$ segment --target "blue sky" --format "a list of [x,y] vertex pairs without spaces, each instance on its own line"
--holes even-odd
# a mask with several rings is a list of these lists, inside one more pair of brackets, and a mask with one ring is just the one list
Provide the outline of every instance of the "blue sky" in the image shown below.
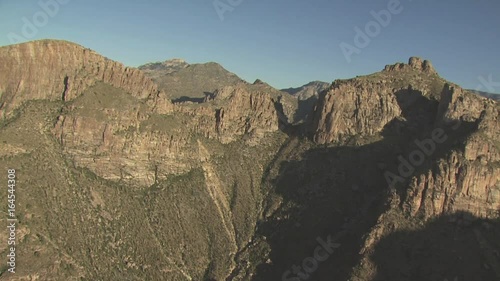
[[[39,15],[38,21],[42,23],[44,10],[38,2],[47,3],[57,0],[0,0],[0,45],[10,45],[9,35],[16,34],[26,41],[49,38],[69,40],[90,48],[110,58],[131,66],[174,58],[182,58],[191,63],[215,61],[249,82],[259,78],[278,88],[299,86],[313,80],[332,81],[338,78],[347,78],[379,71],[386,65],[400,61],[405,63],[410,56],[418,56],[430,60],[444,78],[468,88],[474,89],[483,84],[482,89],[500,93],[500,51],[500,0],[438,0],[400,0],[399,13],[392,13],[390,22],[378,30],[373,29],[369,44],[363,46],[347,60],[339,46],[343,42],[355,47],[355,26],[363,30],[374,18],[371,11],[388,10],[389,3],[395,6],[397,0],[308,0],[218,0],[220,7],[226,7],[222,21],[214,6],[214,0],[63,0],[69,3],[59,5],[59,11],[48,16],[47,24],[38,26],[33,34],[23,33],[24,18],[34,24],[34,15]],[[483,77],[483,81],[494,81],[485,85],[478,77]]]

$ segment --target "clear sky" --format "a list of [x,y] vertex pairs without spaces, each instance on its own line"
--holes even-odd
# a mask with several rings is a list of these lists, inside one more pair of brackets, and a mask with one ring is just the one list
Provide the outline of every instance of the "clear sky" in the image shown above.
[[[430,60],[444,78],[473,90],[483,83],[482,90],[500,93],[500,1],[496,0],[417,0],[400,0],[400,5],[388,7],[394,0],[216,0],[112,0],[57,0],[66,4],[50,5],[48,10],[41,7],[40,3],[50,3],[56,0],[0,0],[0,45],[10,45],[14,34],[25,41],[49,38],[69,40],[95,50],[107,57],[131,66],[174,58],[182,58],[191,63],[215,61],[249,82],[259,78],[278,88],[298,86],[314,80],[330,82],[338,78],[347,78],[379,71],[387,64],[406,61],[411,56],[418,56]],[[370,26],[370,42],[355,42],[356,26],[362,30],[374,20],[372,13],[388,9],[392,20]],[[349,63],[340,47],[342,42],[358,49],[352,54]],[[34,25],[36,32],[26,27],[26,21]],[[218,2],[219,14],[213,4]]]

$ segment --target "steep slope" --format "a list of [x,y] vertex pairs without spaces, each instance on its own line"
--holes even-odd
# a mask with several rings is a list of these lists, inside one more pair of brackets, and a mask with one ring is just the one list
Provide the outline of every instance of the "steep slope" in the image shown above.
[[[0,122],[0,169],[17,169],[19,265],[15,278],[47,280],[306,280],[438,280],[459,278],[497,280],[500,266],[497,261],[500,200],[499,104],[491,100],[479,97],[441,78],[428,61],[412,57],[408,64],[398,63],[372,75],[336,81],[320,95],[307,120],[297,112],[300,100],[261,81],[218,86],[200,100],[173,103],[167,98],[170,87],[160,90],[138,70],[127,68],[71,43],[55,41],[40,41],[0,49],[0,53],[17,74],[12,76],[3,68],[1,77],[3,118]],[[190,69],[179,60],[161,64],[150,64],[142,69],[150,75],[173,76]],[[21,69],[17,61],[29,61],[29,68]],[[445,247],[457,247],[459,253],[451,253]],[[0,269],[0,278],[13,278]],[[7,255],[5,243],[0,249],[0,254]],[[7,193],[2,193],[0,200],[7,202]],[[2,232],[0,238],[6,241],[6,232]]]
[[[9,47],[5,53],[24,48],[46,55],[33,58],[31,71],[41,76],[35,79],[31,75],[10,77],[6,84],[19,84],[45,88],[31,96],[28,90],[6,92],[18,98],[5,99],[3,106],[16,114],[6,114],[0,126],[3,143],[0,156],[3,168],[12,167],[18,169],[20,203],[18,211],[23,221],[19,258],[36,265],[31,267],[20,266],[17,276],[47,280],[61,278],[67,280],[79,277],[86,279],[126,280],[131,277],[150,280],[185,280],[226,279],[235,265],[235,257],[253,236],[261,205],[260,179],[267,163],[286,137],[280,130],[280,124],[286,124],[281,101],[265,87],[260,85],[218,91],[203,104],[188,103],[172,105],[151,81],[135,70],[130,70],[96,55],[96,69],[106,68],[104,77],[88,70],[88,61],[76,61],[68,67],[64,62],[63,54],[79,55],[80,47],[66,42],[44,41]],[[85,87],[73,88],[63,99],[56,94],[60,80],[50,78],[55,74],[42,65],[45,60],[55,62],[51,67],[61,72],[71,67],[76,74],[71,80],[86,82]],[[135,76],[126,78],[130,71],[145,79],[133,88]],[[165,110],[159,110],[160,101],[164,102]]]
[[[360,261],[350,274],[349,280],[401,280],[408,278],[419,280],[461,280],[459,276],[463,276],[467,281],[480,275],[489,280],[498,280],[500,264],[491,255],[500,249],[491,239],[494,232],[491,228],[470,230],[461,228],[489,219],[497,219],[500,215],[500,164],[498,140],[499,127],[499,103],[478,96],[440,78],[430,63],[416,58],[411,58],[408,64],[398,64],[387,66],[382,72],[349,80],[334,82],[332,88],[322,96],[315,112],[311,133],[315,142],[332,146],[386,144],[392,147],[379,161],[371,164],[380,167],[385,176],[386,204],[387,210],[382,212],[373,227],[363,239]],[[457,247],[457,251],[470,251],[475,253],[464,259],[463,266],[446,265],[441,267],[427,261],[436,259],[431,252],[438,249],[440,257],[445,259],[454,256],[448,249],[427,244],[430,238],[445,242],[452,237],[471,237],[471,242]],[[438,238],[428,229],[454,229],[456,235],[444,235]],[[408,246],[409,239],[402,239],[400,235],[414,235],[419,247]],[[457,223],[459,227],[436,226],[435,222],[446,220]],[[407,256],[411,251],[426,252],[428,256]],[[480,257],[486,264],[466,266],[467,262],[472,263]],[[493,228],[498,228],[498,222],[486,222]],[[449,273],[445,266],[452,267],[454,271]],[[400,260],[394,259],[395,254]]]
[[101,177],[141,186],[149,186],[171,174],[185,173],[197,166],[199,159],[195,152],[197,145],[194,139],[198,136],[226,143],[242,141],[258,145],[268,134],[279,132],[280,117],[283,125],[286,119],[276,108],[279,102],[266,93],[258,92],[249,92],[239,88],[230,88],[218,91],[212,100],[202,104],[183,104],[174,107],[171,115],[160,114],[150,111],[145,103],[126,94],[115,88],[102,84],[97,84],[72,102],[66,104],[54,127],[54,134],[60,141],[65,151],[78,166],[86,167]]
[[[63,145],[53,134],[54,121],[60,114],[61,102],[44,101],[28,101],[20,109],[16,118],[0,124],[0,142],[2,142],[1,169],[15,168],[18,179],[16,192],[18,205],[16,211],[19,221],[17,232],[17,253],[18,263],[15,277],[1,271],[2,279],[18,278],[48,280],[128,280],[132,279],[151,280],[222,280],[229,274],[236,250],[245,247],[253,233],[258,214],[260,198],[259,180],[268,161],[285,137],[278,133],[265,139],[265,144],[257,148],[248,147],[242,142],[225,145],[199,137],[203,147],[193,147],[193,168],[187,172],[164,177],[159,163],[158,176],[150,187],[129,184],[126,172],[122,181],[118,178],[105,179],[92,172],[94,162],[84,163],[81,158],[93,157],[106,177],[113,175],[115,169],[124,169],[110,153],[108,143],[96,148],[88,146],[78,154],[72,155],[73,139],[68,138]],[[74,123],[81,137],[92,139],[99,125],[85,119]],[[124,165],[135,162],[139,170],[142,166],[142,153],[148,152],[135,149],[123,159]],[[160,138],[149,140],[150,153],[155,153],[155,148],[161,147]],[[110,98],[117,101],[117,94],[107,89]],[[90,97],[98,104],[104,102],[103,97]],[[2,245],[0,252],[6,256],[6,248]],[[1,200],[7,201],[6,192],[0,196]],[[120,105],[119,110],[128,111],[126,106]],[[148,134],[155,136],[154,130],[147,129]],[[155,166],[153,156],[148,165]],[[226,233],[223,221],[230,231]],[[5,231],[0,236],[7,239]],[[222,208],[222,218],[218,206]],[[91,117],[95,112],[88,112]]]
[[[241,275],[256,273],[254,280],[292,280],[296,278],[322,280],[452,280],[458,276],[482,276],[489,280],[497,280],[499,265],[493,253],[500,250],[494,239],[500,215],[500,174],[498,136],[498,104],[470,93],[440,78],[430,63],[417,58],[411,58],[408,64],[400,63],[388,66],[380,73],[343,81],[335,81],[331,88],[320,97],[309,129],[312,140],[321,146],[302,144],[295,148],[298,152],[273,169],[280,170],[268,179],[268,185],[273,187],[267,197],[264,220],[257,231],[262,236],[245,256],[254,257],[263,251],[269,259],[263,258],[259,266],[242,269]],[[457,248],[461,252],[474,251],[457,267],[450,263],[445,266],[427,262],[427,257],[437,260],[431,253],[438,248],[440,258],[454,257],[444,248],[435,246],[457,237],[467,238],[472,235],[472,241]],[[439,229],[434,222],[448,219],[459,225],[452,234],[437,237],[430,229]],[[337,246],[320,259],[312,255],[317,246],[324,246],[329,236]],[[488,229],[461,230],[464,225],[481,225],[482,221],[487,223]],[[412,235],[420,244],[416,246],[407,245],[413,242],[402,235]],[[485,259],[485,265],[465,265],[478,259]],[[429,256],[409,255],[410,251],[425,253]],[[435,244],[426,243],[430,239],[437,239]],[[451,228],[443,225],[440,231]]]
[[454,131],[470,131],[465,135],[461,134],[457,136],[458,144],[449,154],[441,158],[428,170],[410,180],[410,185],[404,202],[406,211],[413,215],[420,214],[427,218],[459,211],[465,211],[479,217],[495,217],[500,215],[500,146],[498,146],[500,106],[493,101],[479,98],[458,88],[447,85],[442,94],[436,122],[440,128],[451,128],[450,136]]
[[392,122],[397,120],[408,121],[413,126],[428,126],[434,121],[432,115],[435,114],[437,102],[440,94],[446,82],[438,76],[429,61],[423,61],[417,58],[411,58],[409,64],[398,64],[386,67],[384,71],[363,77],[359,77],[347,80],[337,80],[327,92],[321,97],[315,112],[312,126],[313,140],[321,144],[344,141],[354,136],[372,136],[382,132]]
[[[426,157],[417,157],[418,166],[430,161],[437,161],[430,166],[428,171],[423,170],[421,176],[410,180],[410,188],[408,192],[407,206],[414,215],[420,210],[430,216],[457,211],[467,211],[480,216],[495,215],[500,205],[499,191],[498,148],[498,104],[491,100],[481,98],[454,85],[449,84],[437,75],[430,62],[412,58],[408,64],[399,64],[388,66],[381,73],[345,81],[337,81],[321,100],[317,109],[313,126],[313,139],[319,143],[344,143],[353,139],[372,138],[402,137],[415,140],[431,137],[439,132],[448,140],[453,133],[456,143],[452,144],[444,144],[439,148],[435,142]],[[409,155],[416,155],[411,151],[417,148],[414,144],[407,148]],[[449,154],[443,152],[449,148]],[[414,171],[420,170],[410,167]]]
[[[90,50],[75,44],[63,41],[44,40],[15,45],[0,48],[0,59],[2,63],[0,67],[0,109],[3,117],[9,114],[27,100],[41,99],[69,101],[75,99],[85,90],[99,81],[121,88],[132,95],[140,99],[156,99],[162,95],[153,81],[144,76],[142,72],[136,69],[126,67],[120,63],[109,60]],[[168,101],[162,101],[161,110],[167,112],[172,109]]]

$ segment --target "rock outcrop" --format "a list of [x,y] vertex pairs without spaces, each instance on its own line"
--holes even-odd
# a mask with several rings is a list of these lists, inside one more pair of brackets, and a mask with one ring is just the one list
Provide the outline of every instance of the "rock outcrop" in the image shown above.
[[11,112],[24,102],[28,100],[40,100],[40,99],[69,101],[74,99],[95,83],[101,81],[123,90],[140,99],[152,98],[152,104],[162,103],[161,110],[170,111],[169,101],[161,101],[161,94],[154,82],[137,69],[126,67],[122,64],[108,59],[91,50],[73,43],[63,41],[43,40],[0,48],[0,59],[2,63],[0,67],[0,108],[4,116]]
[[388,66],[380,73],[343,81],[336,81],[328,92],[319,99],[313,123],[313,140],[320,144],[342,143],[351,137],[370,136],[384,133],[386,129],[391,129],[391,136],[416,139],[437,127],[455,131],[453,137],[462,145],[441,147],[451,151],[441,151],[445,156],[430,155],[432,165],[426,170],[421,171],[407,182],[408,186],[403,199],[406,212],[413,216],[418,214],[428,218],[460,211],[470,212],[478,216],[496,216],[500,207],[500,182],[498,129],[499,107],[496,102],[475,95],[439,78],[430,62],[415,58],[410,58],[409,63]]
[[286,119],[277,109],[279,102],[266,93],[249,91],[243,88],[228,87],[219,90],[203,104],[187,103],[176,105],[172,114],[168,115],[153,112],[149,106],[119,89],[103,83],[98,83],[66,106],[55,125],[54,133],[66,152],[79,167],[86,167],[103,178],[119,181],[138,186],[149,186],[171,175],[184,173],[196,166],[197,156],[193,148],[198,146],[194,141],[196,136],[202,136],[225,144],[241,140],[256,146],[267,134],[279,131],[280,117]]
[[437,73],[433,66],[431,62],[427,60],[422,60],[421,58],[415,57],[411,57],[409,60],[408,64],[400,63],[399,63],[392,65],[387,65],[384,69],[384,71],[389,72],[396,72],[400,71],[413,70],[420,71],[424,73],[433,74],[437,74]]
[[438,160],[433,167],[419,176],[413,178],[410,182],[409,191],[405,201],[406,209],[410,214],[415,215],[420,212],[426,217],[430,217],[462,211],[468,212],[480,217],[498,217],[500,208],[500,150],[498,138],[500,132],[498,128],[499,106],[494,101],[479,97],[460,88],[447,85],[443,93],[439,107],[438,119],[436,123],[442,126],[453,124],[454,129],[457,130],[468,125],[474,126],[470,135],[465,137],[462,146],[452,152],[445,158]]
[[348,82],[336,82],[333,86],[318,103],[315,118],[313,125],[314,133],[314,141],[321,144],[336,142],[344,140],[349,137],[356,135],[372,135],[379,132],[392,120],[401,114],[401,112],[392,88],[388,88],[382,84],[372,84],[357,80],[353,80]]
[[[382,72],[347,80],[337,80],[327,92],[321,96],[315,110],[311,131],[315,142],[321,144],[333,143],[345,140],[353,136],[368,136],[380,133],[392,121],[397,119],[411,123],[417,123],[427,121],[428,116],[423,111],[431,111],[431,104],[437,102],[445,84],[444,80],[437,75],[430,62],[414,57],[406,64],[398,64],[387,66]],[[417,112],[416,107],[424,107],[422,112]],[[421,102],[422,98],[428,102]]]
[[216,111],[215,121],[216,127],[215,127],[221,141],[225,143],[233,140],[234,136],[240,136],[248,134],[256,136],[261,136],[267,132],[277,131],[279,128],[279,121],[278,117],[280,113],[276,109],[276,105],[277,101],[275,101],[265,93],[260,92],[254,93],[249,93],[240,89],[225,88],[215,93],[214,98],[215,103],[220,102],[227,98],[228,102],[222,107]]
[[278,131],[280,122],[287,122],[282,112],[277,110],[281,102],[273,97],[268,93],[259,91],[254,91],[242,86],[236,87],[225,87],[216,91],[213,95],[206,98],[204,103],[194,107],[184,106],[180,105],[175,109],[191,118],[194,132],[198,133],[208,138],[216,139],[223,143],[228,143],[244,137],[255,143],[267,133]]
[[408,190],[408,194],[405,200],[405,211],[412,215],[420,214],[427,218],[434,217],[441,215],[454,213],[458,211],[466,211],[480,217],[498,217],[500,208],[500,169],[495,165],[489,165],[481,159],[472,161],[465,159],[464,155],[460,153],[454,152],[448,157],[437,162],[434,167],[423,174],[412,178]]
[[89,88],[72,102],[65,106],[53,130],[54,134],[60,142],[65,152],[75,163],[79,167],[87,168],[106,179],[119,181],[138,186],[148,186],[170,174],[177,174],[189,171],[190,167],[189,162],[189,131],[182,127],[182,121],[174,116],[154,113],[149,106],[120,89],[101,83],[99,83]]
[[439,105],[437,120],[438,125],[442,125],[459,121],[470,122],[476,122],[479,118],[481,114],[488,104],[491,106],[494,105],[494,102],[480,97],[460,88],[459,86],[446,84],[441,95],[441,101]]
[[[417,228],[440,216],[464,212],[480,217],[500,218],[500,106],[493,101],[478,97],[440,78],[430,62],[412,57],[408,64],[396,64],[372,75],[336,81],[320,94],[312,112],[297,113],[301,101],[258,80],[253,84],[229,79],[229,85],[172,104],[167,83],[159,88],[139,70],[125,67],[77,45],[59,41],[39,41],[0,49],[0,99],[2,112],[7,118],[18,107],[20,112],[0,126],[0,164],[5,170],[19,167],[19,186],[23,196],[19,209],[23,222],[20,259],[44,263],[35,269],[43,280],[56,280],[79,276],[83,279],[126,279],[130,277],[147,280],[278,280],[295,264],[306,266],[315,247],[335,241],[335,249],[310,277],[346,280],[352,266],[362,254],[362,267],[383,237],[401,230]],[[442,128],[450,141],[435,146],[417,167],[393,189],[387,188],[384,171],[398,165],[399,156],[416,155],[412,149],[437,128]],[[181,60],[149,65],[142,68],[151,76],[163,71],[174,80],[181,74],[191,77],[220,67],[213,64],[204,65],[201,72]],[[405,244],[401,246],[398,239],[388,247],[401,247],[404,257],[412,262],[427,259]],[[52,267],[59,278],[44,274],[44,269]],[[197,93],[210,83],[195,85]],[[179,80],[179,94],[187,80]],[[408,277],[408,268],[398,267]],[[452,237],[454,231],[442,231]]]

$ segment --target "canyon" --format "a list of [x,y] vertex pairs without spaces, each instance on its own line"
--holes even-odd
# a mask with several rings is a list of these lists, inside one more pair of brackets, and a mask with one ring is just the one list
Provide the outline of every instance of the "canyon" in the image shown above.
[[[431,62],[413,56],[408,62],[384,66],[380,72],[326,83],[316,81],[297,89],[278,90],[259,80],[249,83],[215,63],[191,65],[179,59],[132,68],[111,60],[87,48],[66,41],[42,40],[0,48],[0,165],[3,170],[16,169],[18,176],[18,266],[15,278],[0,270],[0,280],[147,280],[500,280],[500,105],[493,99],[482,97],[440,77]],[[335,250],[321,263],[308,258],[327,237],[335,240]],[[403,176],[399,168],[402,159],[413,159],[421,154],[413,170]],[[444,141],[436,142],[428,154],[417,144],[433,138],[437,131]],[[0,232],[0,240],[7,240],[7,232]],[[397,181],[388,180],[388,174],[401,179]],[[1,244],[0,252],[7,253],[6,245]]]

